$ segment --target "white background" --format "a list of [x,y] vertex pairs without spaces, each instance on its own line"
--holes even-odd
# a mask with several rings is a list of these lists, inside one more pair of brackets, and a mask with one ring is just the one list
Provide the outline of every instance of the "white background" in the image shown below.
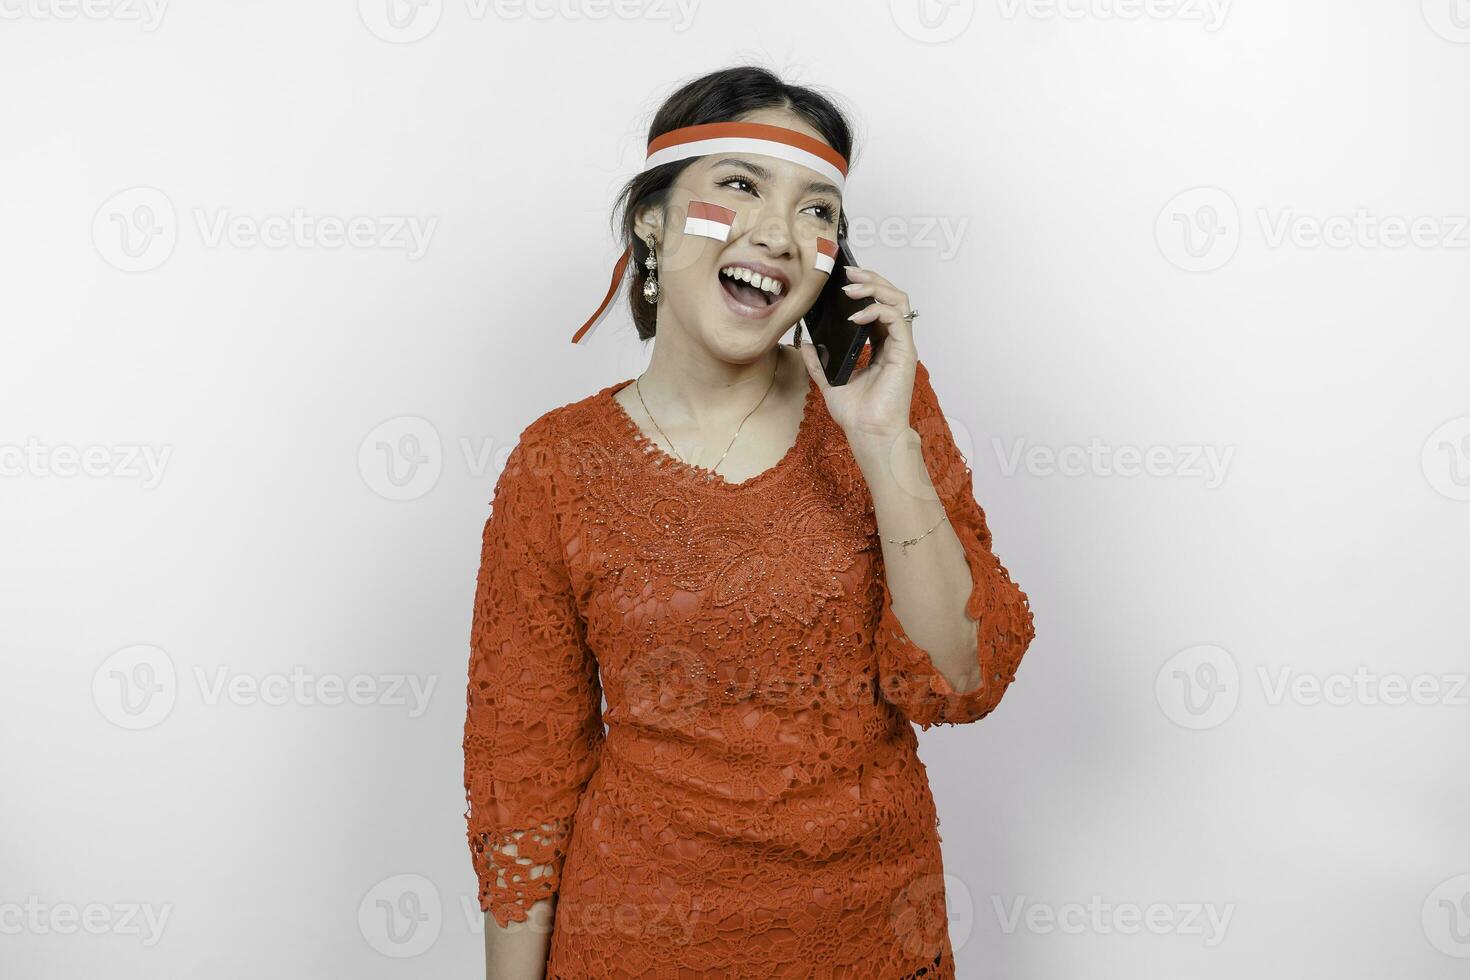
[[[1470,561],[1470,229],[1470,7],[1464,0],[1230,3],[1189,0],[945,3],[886,2],[501,5],[431,0],[390,22],[386,3],[169,3],[0,0],[0,328],[0,639],[0,973],[27,978],[471,977],[481,969],[480,921],[464,833],[461,746],[471,596],[492,486],[517,433],[542,412],[639,373],[648,358],[623,309],[577,348],[568,339],[600,299],[615,252],[606,224],[614,189],[637,168],[650,114],[679,81],[728,64],[754,61],[841,95],[860,140],[846,199],[857,257],[907,290],[921,312],[917,340],[954,431],[969,454],[1000,557],[1032,599],[1039,634],[1000,710],[978,724],[925,732],[922,751],[938,798],[961,978],[1463,977],[1470,959],[1470,766],[1465,597]],[[361,218],[359,244],[331,245],[307,231],[256,242],[298,210],[312,230]],[[332,686],[363,685],[355,704],[331,702]],[[416,222],[427,235],[418,250],[394,229]],[[1152,471],[1128,474],[1129,452],[1153,457]]]

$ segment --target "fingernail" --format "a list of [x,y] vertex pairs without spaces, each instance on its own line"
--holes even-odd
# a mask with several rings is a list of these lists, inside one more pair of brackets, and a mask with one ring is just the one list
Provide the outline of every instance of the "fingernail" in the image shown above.
[[859,288],[859,284],[854,283],[850,283],[843,286],[842,289],[845,291],[849,290],[853,290]]

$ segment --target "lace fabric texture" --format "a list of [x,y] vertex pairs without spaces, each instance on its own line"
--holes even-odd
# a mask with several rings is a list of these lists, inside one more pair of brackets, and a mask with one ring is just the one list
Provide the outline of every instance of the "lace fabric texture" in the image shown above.
[[965,550],[974,583],[965,610],[976,623],[981,685],[957,693],[893,613],[870,495],[844,437],[811,381],[798,440],[778,465],[737,484],[661,452],[611,396],[628,381],[542,415],[522,432],[497,482],[484,532],[473,614],[464,745],[468,835],[482,906],[502,926],[527,919],[535,902],[556,897],[548,978],[812,977],[953,978],[937,817],[913,727],[975,722],[996,709],[1035,633],[1029,602],[993,553],[985,517],[921,361],[911,415],[931,478]]

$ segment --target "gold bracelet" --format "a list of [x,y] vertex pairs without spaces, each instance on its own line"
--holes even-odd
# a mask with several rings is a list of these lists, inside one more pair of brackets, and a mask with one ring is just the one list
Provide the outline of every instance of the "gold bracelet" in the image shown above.
[[892,543],[901,544],[903,547],[903,554],[906,554],[908,546],[917,542],[930,533],[948,518],[947,511],[930,529],[917,537],[903,540],[889,539],[883,539]]

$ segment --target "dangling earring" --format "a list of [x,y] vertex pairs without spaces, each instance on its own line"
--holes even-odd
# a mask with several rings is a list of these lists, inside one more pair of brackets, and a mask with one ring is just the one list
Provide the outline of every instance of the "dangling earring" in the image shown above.
[[644,239],[650,253],[645,260],[645,265],[648,271],[643,291],[643,296],[648,303],[656,303],[660,294],[660,285],[656,277],[657,262],[655,249],[657,245],[656,240],[651,234]]

